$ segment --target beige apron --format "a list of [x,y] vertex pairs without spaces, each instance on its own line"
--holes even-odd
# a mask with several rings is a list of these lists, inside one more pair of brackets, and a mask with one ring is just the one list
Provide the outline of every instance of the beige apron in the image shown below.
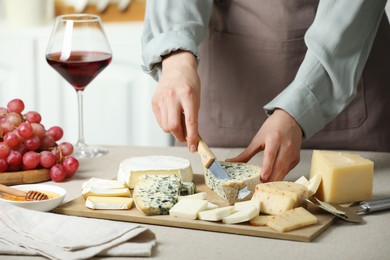
[[[304,41],[304,35],[314,19],[319,1],[301,0],[254,0],[250,1],[236,0],[215,0],[208,36],[201,46],[201,60],[199,71],[202,80],[201,105],[199,120],[199,127],[201,135],[210,146],[223,147],[246,147],[266,119],[263,107],[292,82],[307,50]],[[327,125],[325,129],[303,143],[303,148],[390,151],[390,34],[389,21],[384,16],[358,88],[357,97],[337,118]]]

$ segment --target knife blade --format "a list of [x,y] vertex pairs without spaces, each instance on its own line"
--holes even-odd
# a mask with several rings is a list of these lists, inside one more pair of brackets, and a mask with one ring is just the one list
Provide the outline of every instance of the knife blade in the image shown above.
[[[198,135],[199,140],[198,145],[198,154],[200,155],[202,163],[206,168],[210,170],[213,175],[218,179],[223,180],[230,180],[230,178],[222,167],[217,161],[215,156],[208,146],[204,143],[203,139],[199,136]],[[237,199],[243,199],[251,193],[251,191],[246,187],[242,189],[241,189],[238,194]]]

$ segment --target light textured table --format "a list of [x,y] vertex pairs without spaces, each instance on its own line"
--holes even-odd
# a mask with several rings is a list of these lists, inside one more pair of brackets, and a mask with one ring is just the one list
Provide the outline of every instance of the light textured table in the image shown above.
[[[355,259],[390,259],[390,212],[379,212],[364,216],[365,223],[360,225],[352,224],[339,220],[312,242],[299,242],[221,233],[151,225],[142,225],[151,229],[156,235],[158,243],[153,253],[153,258],[160,259],[305,259]],[[80,196],[80,188],[82,183],[91,177],[112,178],[116,176],[120,161],[129,157],[151,155],[168,155],[179,156],[190,160],[195,173],[202,173],[199,155],[190,153],[185,147],[109,147],[110,153],[106,156],[81,161],[79,170],[73,178],[66,182],[60,183],[48,183],[64,187],[68,192],[65,202],[69,201]],[[373,198],[390,197],[390,153],[380,153],[358,152],[363,156],[374,161],[375,166]],[[305,150],[301,151],[301,162],[286,178],[286,180],[295,180],[302,175],[309,176],[312,151]],[[214,148],[213,151],[220,160],[237,155],[242,149],[220,149]],[[0,256],[0,259],[35,259],[40,257]],[[251,159],[251,163],[261,164],[261,154]]]

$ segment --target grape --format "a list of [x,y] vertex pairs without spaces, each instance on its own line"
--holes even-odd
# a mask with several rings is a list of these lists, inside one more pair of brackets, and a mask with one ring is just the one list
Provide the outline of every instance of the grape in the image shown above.
[[48,129],[46,134],[52,136],[55,141],[56,141],[60,140],[63,136],[63,132],[62,128],[57,126],[54,126]]
[[53,181],[57,182],[61,182],[65,179],[66,175],[65,170],[63,165],[59,164],[55,164],[55,165],[51,167],[50,172],[50,177]]
[[72,177],[75,173],[77,170],[79,166],[79,162],[78,161],[75,157],[71,156],[69,156],[64,159],[63,164],[66,174],[67,177]]
[[3,130],[3,132],[4,134],[8,132],[12,132],[14,129],[14,125],[10,122],[6,121],[2,121],[1,123],[0,121],[0,128],[4,129]]
[[32,137],[27,138],[24,142],[25,145],[28,150],[33,151],[37,150],[40,146],[41,145],[41,141],[39,137],[35,135],[30,136]]
[[22,159],[23,165],[23,169],[26,170],[31,170],[37,168],[40,162],[40,155],[37,153],[33,151],[29,151],[24,154]]
[[0,158],[5,158],[9,155],[10,151],[10,148],[5,143],[1,142],[0,145]]
[[25,138],[29,138],[33,133],[33,129],[30,123],[25,122],[21,124],[20,124],[17,130],[18,130],[18,134],[23,137]]
[[43,167],[48,169],[52,167],[56,162],[56,158],[54,154],[52,152],[48,151],[42,151],[40,154],[40,165]]
[[11,112],[15,112],[20,114],[24,109],[25,106],[24,105],[23,101],[19,99],[12,99],[7,105],[8,111]]
[[8,111],[8,109],[4,107],[0,107],[0,117],[7,115]]
[[11,112],[6,115],[6,121],[10,122],[14,127],[18,127],[23,121],[23,119],[21,115],[20,114],[13,112]]
[[2,137],[4,133],[3,129],[0,127],[0,137]]
[[33,129],[33,134],[39,136],[37,137],[42,138],[44,137],[46,133],[45,129],[43,125],[39,123],[31,123],[31,125]]
[[54,149],[51,151],[52,153],[55,157],[57,163],[60,163],[62,159],[61,153],[60,150],[56,149]]
[[67,142],[62,142],[64,143],[59,144],[58,148],[61,150],[61,153],[63,157],[65,157],[71,155],[73,152],[73,145],[71,143]]
[[42,150],[46,150],[55,146],[55,142],[52,136],[48,135],[45,135],[41,140],[41,144],[40,149]]
[[4,136],[3,140],[5,144],[12,148],[13,147],[17,146],[19,144],[19,140],[18,135],[14,132],[7,132]]
[[21,165],[22,160],[22,156],[20,152],[14,150],[10,150],[9,154],[6,159],[9,166],[16,166]]
[[32,111],[30,111],[25,114],[25,116],[26,120],[30,123],[40,123],[41,121],[41,116],[38,112]]
[[8,164],[5,158],[0,158],[0,172],[5,172],[7,170],[8,166]]

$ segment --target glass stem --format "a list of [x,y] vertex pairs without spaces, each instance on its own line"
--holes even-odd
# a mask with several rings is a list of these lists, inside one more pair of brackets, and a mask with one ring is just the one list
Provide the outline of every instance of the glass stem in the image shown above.
[[79,128],[78,130],[79,134],[78,139],[77,146],[81,148],[86,146],[84,138],[84,134],[83,119],[83,91],[79,90],[77,91],[78,99],[78,110]]

